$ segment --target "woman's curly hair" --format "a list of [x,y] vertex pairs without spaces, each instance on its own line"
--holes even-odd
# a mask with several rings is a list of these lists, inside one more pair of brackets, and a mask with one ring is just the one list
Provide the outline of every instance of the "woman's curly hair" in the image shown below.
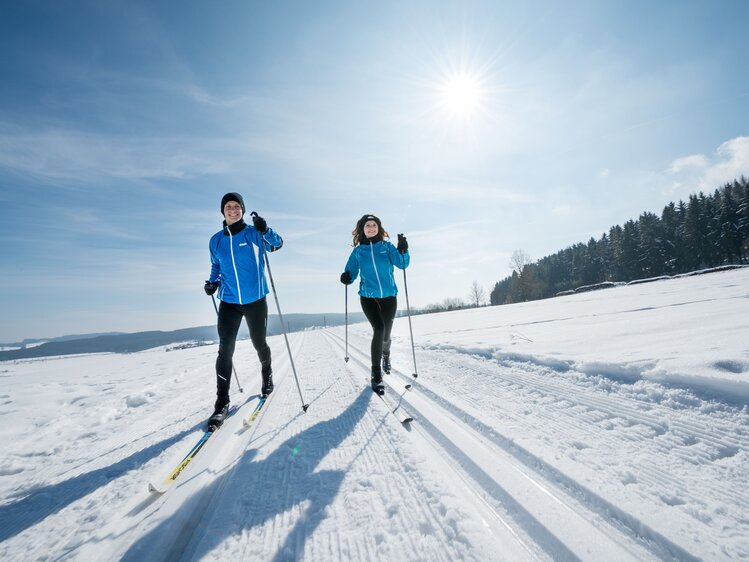
[[383,227],[379,218],[372,214],[367,214],[358,219],[356,226],[352,232],[352,246],[356,246],[368,239],[364,233],[364,225],[371,220],[377,223],[378,229],[378,233],[372,240],[373,243],[381,241],[388,237],[389,240],[389,235]]

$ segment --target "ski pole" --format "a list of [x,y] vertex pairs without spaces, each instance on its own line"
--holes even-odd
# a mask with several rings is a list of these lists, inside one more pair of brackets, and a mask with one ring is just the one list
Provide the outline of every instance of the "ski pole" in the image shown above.
[[349,362],[348,349],[348,319],[347,321],[348,315],[348,285],[345,285],[345,358],[345,362]]
[[[401,254],[402,263],[403,267],[404,287],[406,297],[407,311],[412,350],[414,369],[413,377],[416,378],[418,377],[418,373],[416,363],[415,351],[410,310],[409,298],[408,293],[407,283],[405,262],[405,258],[403,254]],[[410,385],[406,388],[410,389]],[[403,235],[400,233],[399,237]]]
[[[238,378],[236,370],[232,360],[232,368],[239,390],[240,394],[244,392],[240,382]],[[212,294],[211,296],[216,314],[218,318],[218,309],[214,295]]]
[[[261,249],[266,267],[267,267],[276,306],[281,324],[282,331],[289,356],[292,369],[296,382],[302,404],[302,408],[305,414],[310,404],[305,404],[301,388],[295,367],[291,350],[277,294],[267,253],[265,246],[265,239],[261,236],[263,244]],[[257,212],[251,212],[251,216],[258,217]]]

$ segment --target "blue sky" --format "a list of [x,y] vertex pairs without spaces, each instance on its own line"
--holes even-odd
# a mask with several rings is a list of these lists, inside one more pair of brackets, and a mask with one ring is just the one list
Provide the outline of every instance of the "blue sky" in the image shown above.
[[509,273],[511,252],[521,248],[535,260],[594,235],[699,190],[712,190],[741,173],[749,176],[749,49],[749,3],[740,1],[586,2],[152,2],[150,1],[3,2],[0,8],[0,239],[2,279],[0,342],[77,333],[171,329],[213,323],[214,311],[201,286],[209,271],[208,238],[221,227],[220,197],[237,190],[287,242],[271,263],[284,313],[343,311],[344,288],[337,280],[350,251],[350,232],[358,216],[373,211],[391,233],[405,232],[411,244],[412,265],[407,274],[411,306],[422,306],[452,297],[466,298],[474,279],[488,290]]

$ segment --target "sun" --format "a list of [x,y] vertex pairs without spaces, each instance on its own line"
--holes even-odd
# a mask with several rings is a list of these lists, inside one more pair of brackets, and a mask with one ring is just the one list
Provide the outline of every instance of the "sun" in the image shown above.
[[498,54],[485,52],[466,36],[459,45],[443,45],[431,48],[422,73],[415,74],[412,78],[419,91],[417,98],[421,103],[415,116],[427,125],[441,131],[443,135],[454,139],[472,137],[489,130],[497,123],[500,106],[501,81]]
[[464,119],[469,119],[478,113],[481,107],[485,93],[481,82],[478,78],[466,73],[460,73],[445,77],[439,89],[440,99],[440,104],[442,108],[451,118]]

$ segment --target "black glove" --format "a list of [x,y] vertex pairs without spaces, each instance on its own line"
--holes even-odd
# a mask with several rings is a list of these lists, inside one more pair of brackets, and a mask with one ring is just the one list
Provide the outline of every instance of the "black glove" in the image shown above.
[[215,282],[205,281],[204,289],[207,295],[213,295],[219,287],[219,283]]
[[346,269],[341,275],[340,280],[342,284],[348,285],[354,282],[350,274]]
[[398,234],[398,238],[397,249],[399,253],[404,254],[407,252],[408,248],[408,243],[406,237],[402,234]]
[[264,219],[253,212],[252,215],[253,226],[254,226],[256,230],[262,234],[266,233],[268,229],[267,223]]

